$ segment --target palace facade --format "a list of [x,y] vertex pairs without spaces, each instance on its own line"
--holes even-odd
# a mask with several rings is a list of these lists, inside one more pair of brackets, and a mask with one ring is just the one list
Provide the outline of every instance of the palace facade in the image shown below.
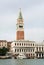
[[11,50],[14,56],[15,55],[19,55],[20,53],[25,54],[28,58],[33,57],[34,59],[35,53],[35,41],[22,40],[16,40],[18,41],[14,41],[11,45]]
[[43,42],[35,44],[35,54],[36,58],[44,58],[44,40]]

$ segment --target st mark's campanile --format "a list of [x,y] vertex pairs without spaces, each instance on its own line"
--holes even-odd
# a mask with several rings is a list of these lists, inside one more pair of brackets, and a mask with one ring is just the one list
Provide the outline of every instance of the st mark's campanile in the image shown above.
[[19,15],[17,21],[16,28],[17,26],[16,33],[16,40],[24,40],[24,23],[21,10],[20,8]]

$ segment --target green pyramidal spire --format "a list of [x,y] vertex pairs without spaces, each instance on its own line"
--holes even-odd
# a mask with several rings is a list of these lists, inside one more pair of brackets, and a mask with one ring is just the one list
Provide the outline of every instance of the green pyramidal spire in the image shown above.
[[21,7],[20,9],[19,15],[18,19],[23,19],[21,11]]

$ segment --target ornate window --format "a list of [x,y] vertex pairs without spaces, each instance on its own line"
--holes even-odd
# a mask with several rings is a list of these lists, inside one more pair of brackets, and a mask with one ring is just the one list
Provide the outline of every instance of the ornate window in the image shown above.
[[16,42],[15,45],[16,47]]

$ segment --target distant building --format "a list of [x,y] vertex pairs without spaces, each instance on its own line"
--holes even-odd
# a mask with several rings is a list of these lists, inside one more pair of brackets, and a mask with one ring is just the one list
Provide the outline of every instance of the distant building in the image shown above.
[[35,54],[36,58],[44,58],[44,41],[40,43],[37,43],[35,46]]
[[0,40],[0,48],[4,48],[3,47],[7,48],[7,41],[5,40]]
[[11,45],[12,41],[8,41],[7,43],[7,47],[9,50],[10,52],[11,50]]

